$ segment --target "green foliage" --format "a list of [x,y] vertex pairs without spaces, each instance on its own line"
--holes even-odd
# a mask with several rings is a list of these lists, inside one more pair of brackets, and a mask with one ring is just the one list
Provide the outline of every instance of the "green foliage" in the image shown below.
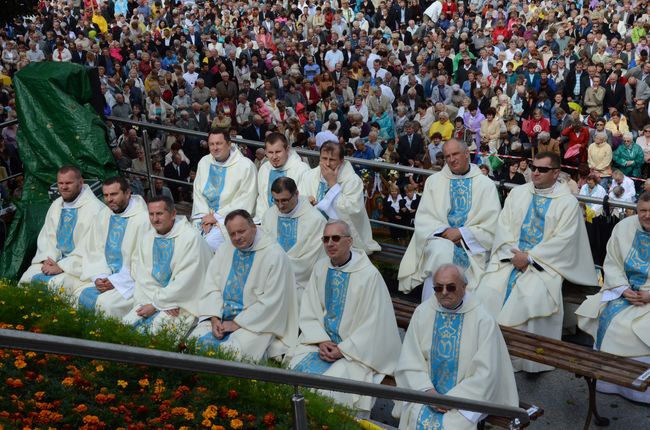
[[[172,370],[150,366],[140,366],[16,350],[0,350],[0,429],[4,423],[8,428],[19,425],[67,428],[198,428],[287,429],[292,427],[291,406],[292,387],[256,381]],[[14,283],[0,282],[0,328],[23,330],[111,343],[171,351],[198,353],[194,342],[178,343],[179,333],[163,333],[153,336],[140,333],[118,321],[85,309],[74,309],[67,297],[51,292],[42,284],[17,287]],[[346,409],[335,405],[331,400],[310,392],[305,392],[310,427],[316,429],[348,429],[359,428]],[[207,351],[204,355],[229,360],[229,355],[216,351]]]

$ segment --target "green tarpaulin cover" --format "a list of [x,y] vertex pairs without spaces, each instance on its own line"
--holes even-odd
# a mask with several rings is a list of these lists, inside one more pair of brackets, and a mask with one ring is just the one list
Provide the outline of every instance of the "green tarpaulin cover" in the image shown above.
[[70,63],[43,62],[31,64],[17,73],[14,77],[19,125],[17,136],[20,156],[25,168],[24,190],[8,235],[4,250],[0,256],[0,277],[17,278],[29,264],[35,252],[37,236],[44,222],[44,218],[50,203],[48,197],[48,187],[55,182],[57,169],[64,165],[75,165],[82,170],[84,177],[102,179],[119,174],[106,140],[106,129],[101,119],[90,104],[92,96],[89,72],[85,67]]

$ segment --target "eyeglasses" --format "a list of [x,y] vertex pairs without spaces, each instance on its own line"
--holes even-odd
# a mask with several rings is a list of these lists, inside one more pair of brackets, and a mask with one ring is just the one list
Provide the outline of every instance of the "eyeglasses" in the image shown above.
[[435,285],[433,288],[434,292],[439,293],[443,292],[445,288],[447,292],[451,293],[455,292],[457,288],[455,284],[451,284],[449,285]]
[[554,167],[549,167],[532,165],[531,164],[530,168],[532,172],[538,171],[541,173],[548,173],[549,171],[559,169]]
[[331,236],[323,236],[322,238],[322,242],[324,243],[328,243],[330,240],[336,243],[340,242],[341,239],[345,237],[351,237],[347,235],[333,235]]

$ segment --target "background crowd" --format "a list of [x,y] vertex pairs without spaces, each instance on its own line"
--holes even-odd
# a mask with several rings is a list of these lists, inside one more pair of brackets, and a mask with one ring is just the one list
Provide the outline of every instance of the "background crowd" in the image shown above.
[[[496,1],[360,0],[238,1],[61,0],[40,3],[33,15],[15,20],[0,33],[1,59],[0,120],[15,118],[11,76],[32,61],[72,62],[98,68],[106,115],[206,132],[212,127],[229,128],[231,135],[261,142],[270,131],[282,132],[294,148],[316,149],[326,140],[339,139],[352,157],[437,170],[442,165],[441,144],[452,137],[467,142],[485,174],[506,182],[523,183],[531,180],[527,159],[539,151],[552,151],[562,155],[566,176],[575,193],[632,201],[645,186],[650,166],[650,119],[647,112],[650,95],[650,20],[646,1]],[[371,217],[411,225],[426,176],[355,166],[367,186],[366,196]],[[206,142],[199,138],[149,129],[153,174],[177,180],[194,180],[197,163],[208,151]],[[108,121],[109,141],[119,167],[144,174],[147,164],[141,126],[133,127]],[[21,172],[14,127],[3,128],[0,143],[0,177]],[[191,201],[191,189],[158,179],[152,182],[133,176],[135,193],[172,195],[176,201]],[[258,166],[265,161],[264,150],[241,145],[240,150]],[[3,198],[20,196],[21,178],[0,187]],[[591,205],[586,210],[587,217],[600,216],[603,206]]]

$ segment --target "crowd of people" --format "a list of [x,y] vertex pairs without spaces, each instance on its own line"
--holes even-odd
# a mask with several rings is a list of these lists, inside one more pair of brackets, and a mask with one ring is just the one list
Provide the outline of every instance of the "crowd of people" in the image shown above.
[[[9,78],[32,61],[67,61],[98,68],[106,115],[138,122],[136,126],[108,120],[109,142],[119,168],[132,172],[128,182],[115,177],[104,183],[104,205],[87,189],[77,168],[64,167],[56,177],[61,198],[52,205],[39,239],[39,250],[22,281],[42,281],[73,294],[80,306],[94,307],[143,329],[158,331],[172,323],[193,330],[190,336],[206,348],[225,348],[254,359],[283,357],[295,369],[371,382],[393,373],[401,386],[517,405],[512,369],[534,373],[550,369],[529,361],[509,359],[496,323],[559,339],[564,315],[561,287],[564,280],[583,285],[599,285],[583,219],[612,215],[600,204],[579,205],[574,194],[637,202],[637,211],[623,211],[606,249],[603,292],[588,299],[577,311],[579,326],[594,337],[596,349],[648,361],[650,340],[642,329],[650,302],[647,255],[650,226],[650,116],[649,18],[645,2],[463,1],[309,0],[305,2],[175,2],[75,0],[42,2],[33,17],[17,20],[2,33],[2,118],[13,118],[15,106]],[[399,289],[405,293],[424,283],[423,299],[401,347],[385,283],[366,255],[380,250],[370,226],[370,217],[416,227],[411,238],[395,227],[391,235],[409,245],[398,272]],[[481,416],[412,405],[396,410],[405,428],[438,422],[446,428],[472,428]],[[9,128],[0,145],[0,163],[8,175],[21,170],[14,133]],[[346,405],[367,413],[373,401],[365,397],[328,393]],[[391,163],[438,171],[432,176],[390,170]],[[374,169],[344,160],[344,156],[386,162],[387,169]],[[191,203],[190,220],[176,215],[174,202]],[[508,193],[497,191],[494,180],[521,184]],[[230,142],[235,137],[264,143],[264,149]],[[302,158],[293,148],[319,150],[320,157]],[[19,195],[20,180],[1,188],[6,195]],[[177,126],[177,133],[159,131],[146,123]],[[157,178],[151,184],[142,175],[150,162]],[[185,130],[209,133],[203,138],[182,134]],[[448,351],[440,336],[454,337]],[[152,139],[144,149],[143,130]],[[482,391],[499,384],[500,392]]]

